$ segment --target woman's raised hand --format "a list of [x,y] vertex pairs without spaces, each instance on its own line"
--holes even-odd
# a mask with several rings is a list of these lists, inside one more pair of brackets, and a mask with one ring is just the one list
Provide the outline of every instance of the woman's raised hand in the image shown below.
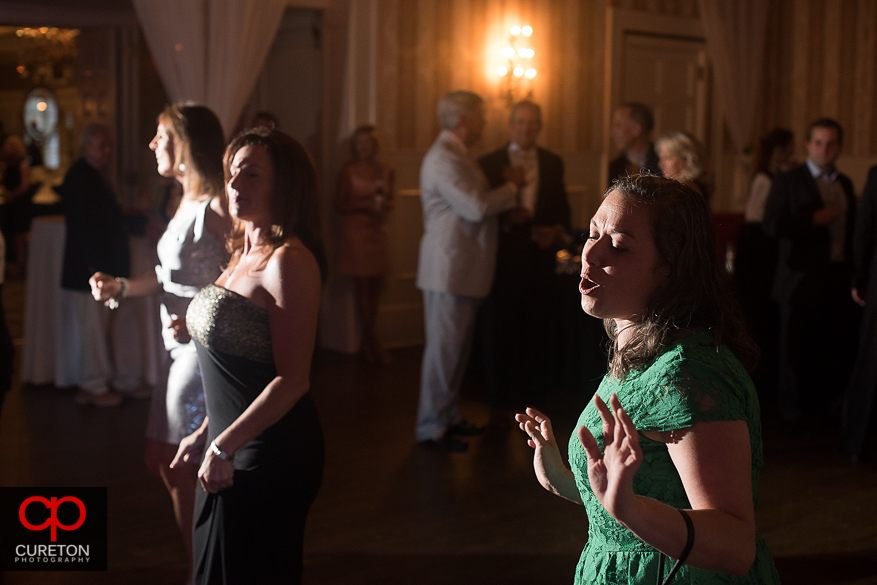
[[642,461],[642,452],[639,445],[638,432],[631,419],[622,407],[616,394],[612,394],[608,407],[599,396],[595,395],[594,402],[603,422],[603,437],[604,445],[602,454],[595,439],[584,425],[578,429],[578,437],[586,453],[588,462],[587,468],[590,485],[595,495],[602,505],[614,518],[622,520],[636,499],[633,489],[633,478]]
[[555,441],[550,419],[535,408],[528,407],[525,413],[517,413],[515,419],[519,424],[520,429],[529,435],[528,445],[538,450],[547,446],[557,448],[556,439]]
[[528,445],[534,449],[534,468],[538,481],[544,488],[553,493],[576,503],[581,503],[581,499],[575,484],[572,473],[565,465],[555,438],[550,419],[535,408],[527,408],[525,413],[517,413],[515,418],[522,430],[529,436]]
[[119,293],[121,289],[121,284],[112,276],[101,272],[97,272],[90,277],[89,282],[93,298],[97,301],[108,301]]

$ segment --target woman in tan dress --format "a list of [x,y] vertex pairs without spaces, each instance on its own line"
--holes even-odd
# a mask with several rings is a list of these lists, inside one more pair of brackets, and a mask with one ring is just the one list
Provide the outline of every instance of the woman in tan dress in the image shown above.
[[360,352],[363,358],[368,362],[387,363],[390,357],[383,349],[376,335],[375,326],[380,294],[384,279],[389,271],[389,257],[385,221],[386,213],[392,209],[394,201],[394,169],[377,158],[379,148],[375,126],[360,126],[354,133],[351,141],[352,159],[341,169],[336,194],[336,208],[343,218],[340,245],[340,258],[339,273],[355,278],[357,310],[362,324],[362,342]]

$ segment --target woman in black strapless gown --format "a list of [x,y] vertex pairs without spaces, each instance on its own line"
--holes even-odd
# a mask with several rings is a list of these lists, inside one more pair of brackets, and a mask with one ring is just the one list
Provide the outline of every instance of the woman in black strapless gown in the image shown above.
[[316,337],[317,319],[325,262],[319,232],[316,174],[309,157],[299,142],[276,130],[254,129],[236,137],[226,149],[225,164],[229,208],[236,225],[231,239],[232,259],[221,277],[196,295],[187,312],[187,325],[196,345],[204,383],[207,418],[199,431],[183,440],[173,466],[202,457],[194,520],[194,582],[198,584],[246,584],[301,583],[303,536],[306,516],[321,484],[324,453],[323,437],[309,390],[309,370]]

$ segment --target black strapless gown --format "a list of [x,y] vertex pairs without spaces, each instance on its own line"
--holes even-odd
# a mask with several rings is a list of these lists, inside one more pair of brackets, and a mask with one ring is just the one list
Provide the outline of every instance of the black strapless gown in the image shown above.
[[[202,585],[301,583],[303,538],[306,515],[321,485],[325,443],[311,395],[307,392],[284,417],[234,453],[234,486],[210,495],[197,486],[193,531],[194,583]],[[238,294],[216,285],[209,285],[198,293],[188,308],[187,325],[196,345],[204,384],[206,408],[209,419],[208,444],[240,416],[277,374],[274,364],[267,311]]]

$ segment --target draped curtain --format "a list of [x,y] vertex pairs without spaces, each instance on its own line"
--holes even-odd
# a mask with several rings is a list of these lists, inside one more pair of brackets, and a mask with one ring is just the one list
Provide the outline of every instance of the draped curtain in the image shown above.
[[145,37],[168,96],[174,102],[192,100],[210,107],[218,116],[227,135],[232,131],[268,54],[287,4],[287,0],[134,0],[134,6]]
[[765,51],[766,28],[768,17],[768,3],[763,0],[699,0],[699,4],[709,57],[713,66],[719,96],[726,115],[726,122],[737,152],[741,153],[745,151],[753,138],[757,105],[761,95],[760,89]]

